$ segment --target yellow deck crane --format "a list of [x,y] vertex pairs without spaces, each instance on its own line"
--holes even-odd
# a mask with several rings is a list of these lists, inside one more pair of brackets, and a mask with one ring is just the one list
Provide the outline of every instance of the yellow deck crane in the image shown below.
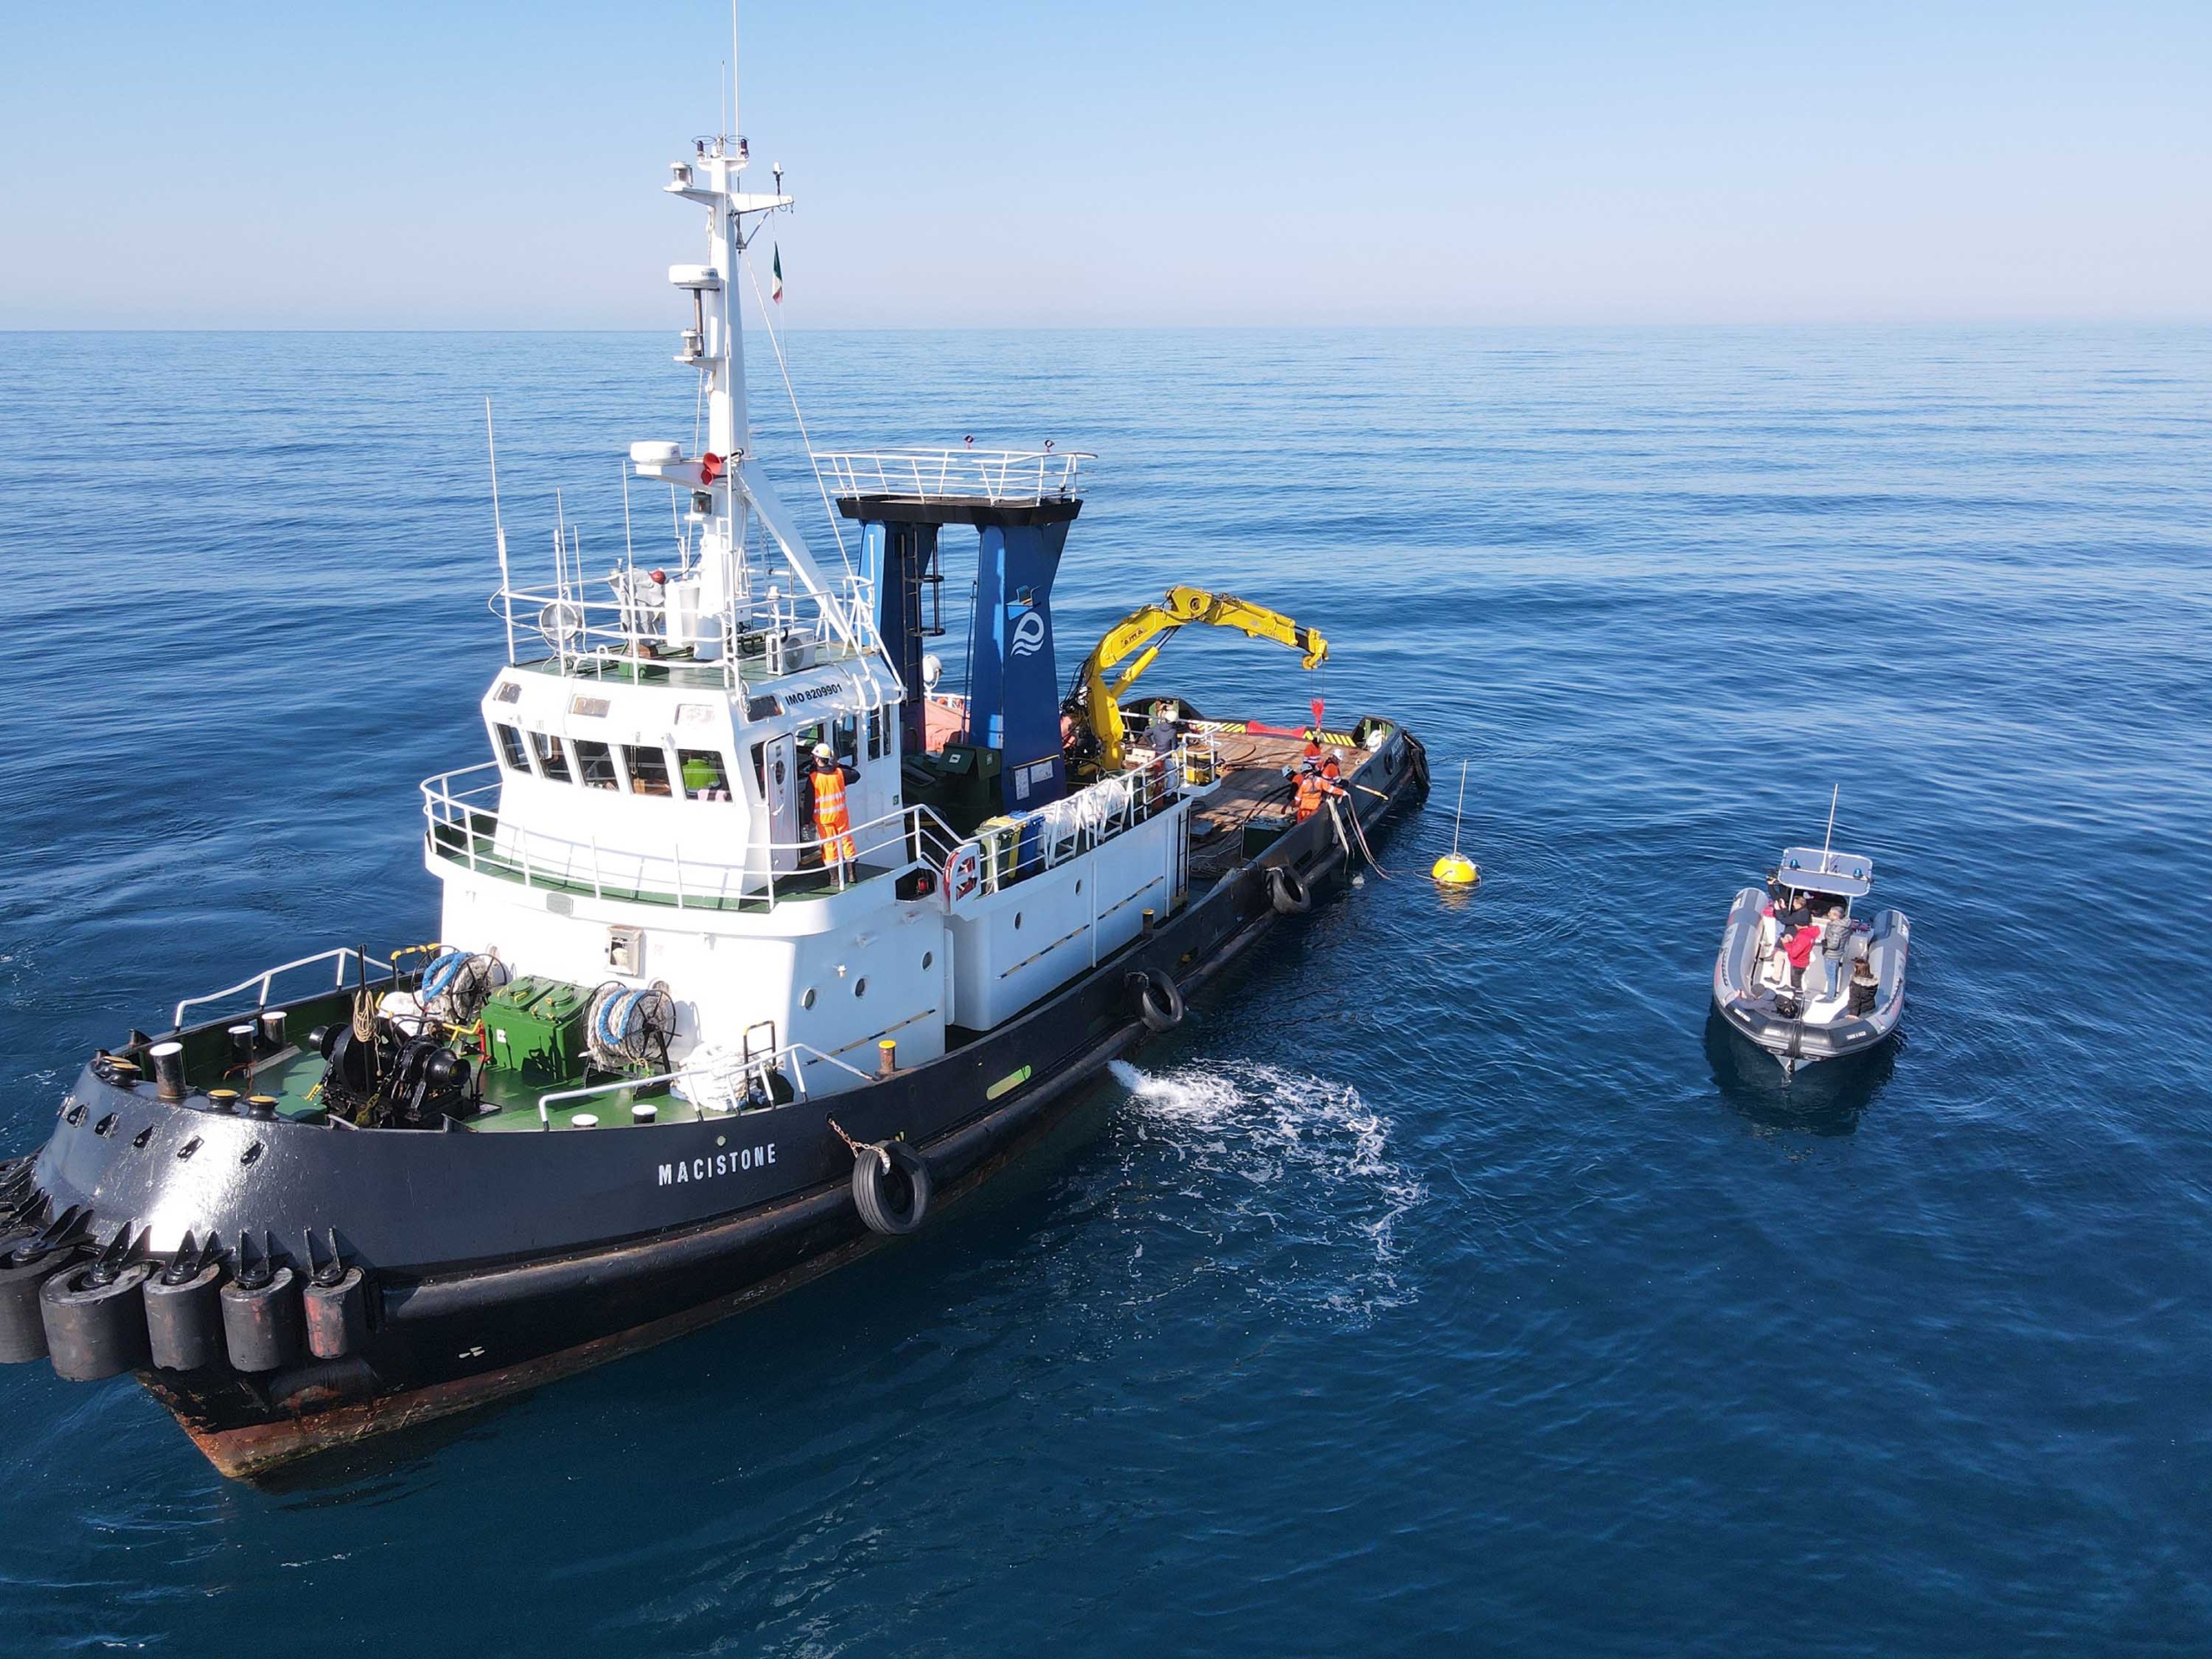
[[[1110,772],[1125,765],[1126,730],[1119,702],[1176,632],[1185,626],[1202,624],[1241,629],[1249,638],[1270,639],[1303,652],[1303,667],[1311,671],[1326,659],[1327,645],[1321,635],[1281,613],[1226,594],[1217,594],[1185,586],[1170,588],[1162,604],[1148,604],[1130,613],[1106,632],[1079,670],[1073,715],[1097,740],[1099,770]],[[1136,660],[1109,682],[1108,676],[1134,652]]]

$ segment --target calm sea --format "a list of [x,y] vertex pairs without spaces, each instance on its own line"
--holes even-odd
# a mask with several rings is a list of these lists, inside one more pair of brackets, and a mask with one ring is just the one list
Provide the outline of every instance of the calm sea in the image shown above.
[[[788,344],[816,444],[953,441],[1096,451],[1058,608],[1069,642],[1176,581],[1226,587],[1321,627],[1333,652],[1319,675],[1242,639],[1179,639],[1155,671],[1211,712],[1398,715],[1431,745],[1440,787],[1361,888],[1294,929],[1001,1186],[908,1245],[712,1332],[263,1491],[220,1480],[138,1389],[0,1370],[0,1648],[24,1655],[123,1647],[185,1655],[1641,1653],[2202,1652],[2212,1642],[2212,330],[799,334]],[[623,545],[622,447],[690,433],[694,401],[665,335],[0,335],[0,1147],[33,1145],[85,1052],[188,995],[325,944],[429,938],[437,908],[417,851],[418,779],[486,757],[474,702],[499,657],[482,420],[491,396],[517,561],[549,563],[556,488],[593,562]],[[1707,974],[1729,897],[1789,841],[1816,840],[1838,785],[1837,834],[1916,925],[1907,1045],[1870,1073],[1800,1082],[1707,1034]],[[830,537],[770,362],[758,365],[757,412],[810,531]],[[1462,759],[1478,892],[1452,905],[1430,887]],[[666,543],[665,503],[637,496],[632,533],[649,556]]]

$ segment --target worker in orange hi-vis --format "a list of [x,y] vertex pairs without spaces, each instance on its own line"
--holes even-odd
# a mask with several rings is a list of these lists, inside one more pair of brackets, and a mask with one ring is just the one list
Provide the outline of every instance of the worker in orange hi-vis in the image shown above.
[[847,805],[844,775],[830,745],[819,743],[813,747],[814,768],[811,774],[814,826],[825,868],[836,868],[840,888],[848,883],[857,855]]
[[1324,801],[1332,797],[1343,798],[1347,793],[1338,784],[1324,775],[1319,766],[1311,760],[1300,762],[1296,781],[1295,803],[1295,822],[1302,824],[1319,812]]

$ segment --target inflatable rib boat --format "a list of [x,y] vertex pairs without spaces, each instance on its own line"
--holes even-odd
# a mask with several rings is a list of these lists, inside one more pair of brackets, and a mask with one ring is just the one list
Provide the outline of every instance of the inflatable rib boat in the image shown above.
[[1910,923],[1901,912],[1886,908],[1866,914],[1860,905],[1872,892],[1872,864],[1863,855],[1808,848],[1788,848],[1764,887],[1746,887],[1736,893],[1713,971],[1713,1002],[1729,1027],[1777,1058],[1789,1075],[1805,1064],[1872,1052],[1897,1033],[1904,1007]]

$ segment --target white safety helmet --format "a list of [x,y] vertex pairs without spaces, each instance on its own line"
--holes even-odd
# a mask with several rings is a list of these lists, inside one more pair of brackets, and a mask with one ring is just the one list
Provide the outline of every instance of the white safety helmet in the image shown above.
[[828,743],[817,743],[812,747],[811,753],[816,760],[835,761],[836,756],[835,752]]

